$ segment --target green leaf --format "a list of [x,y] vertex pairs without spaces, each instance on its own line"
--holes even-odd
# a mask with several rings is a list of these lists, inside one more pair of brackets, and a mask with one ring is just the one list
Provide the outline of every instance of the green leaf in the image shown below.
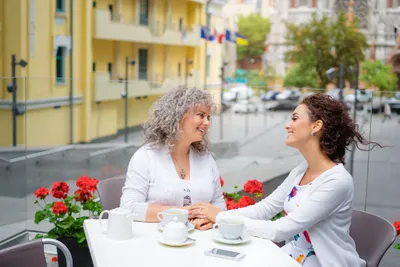
[[240,200],[241,196],[241,195],[237,193],[235,194],[234,194],[233,198],[235,203],[236,203]]
[[39,210],[41,211],[37,211],[35,214],[35,217],[34,222],[37,224],[41,222],[42,221],[47,218],[47,215],[45,211],[43,210]]
[[394,248],[400,250],[400,244],[396,244],[395,243]]
[[79,213],[81,209],[80,206],[76,205],[72,205],[70,209],[69,210],[73,213]]
[[41,234],[36,234],[35,237],[35,239],[38,239],[43,238],[43,235]]
[[83,210],[93,210],[94,206],[94,202],[90,201],[89,201],[85,203],[83,203],[82,207],[83,205]]
[[79,243],[83,243],[86,239],[86,237],[83,229],[80,230],[75,233],[75,237],[77,240],[78,245]]
[[61,228],[63,229],[67,229],[71,226],[74,221],[74,218],[72,216],[68,216],[67,218],[57,223],[56,222],[56,226]]

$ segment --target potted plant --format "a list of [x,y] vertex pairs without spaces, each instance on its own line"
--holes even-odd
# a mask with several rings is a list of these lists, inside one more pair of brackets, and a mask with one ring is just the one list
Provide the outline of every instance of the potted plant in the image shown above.
[[[247,207],[250,205],[254,205],[257,201],[262,199],[263,193],[263,185],[260,181],[256,180],[248,180],[243,187],[243,191],[248,195],[242,195],[237,192],[238,186],[235,186],[235,192],[231,193],[225,192],[223,193],[227,208],[229,210]],[[276,220],[284,216],[283,211],[273,217],[271,220]],[[224,180],[220,177],[221,188],[224,184]]]
[[[98,179],[82,176],[76,182],[77,189],[73,194],[69,195],[69,185],[65,182],[54,182],[51,190],[51,194],[56,201],[48,202],[46,200],[50,193],[50,189],[43,187],[38,188],[34,194],[36,198],[35,203],[41,208],[35,214],[35,223],[38,224],[43,221],[47,221],[55,226],[46,234],[42,235],[38,234],[35,238],[51,238],[59,240],[67,246],[73,257],[73,262],[74,266],[86,267],[93,266],[90,254],[87,245],[86,238],[83,227],[84,220],[93,217],[99,216],[102,210],[101,204],[96,199],[95,193],[97,189]],[[58,259],[60,267],[65,266],[65,259],[63,253],[58,250]]]

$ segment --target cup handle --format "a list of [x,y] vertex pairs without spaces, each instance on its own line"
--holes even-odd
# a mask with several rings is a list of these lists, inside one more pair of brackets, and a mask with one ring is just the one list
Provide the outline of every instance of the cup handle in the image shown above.
[[218,224],[214,224],[213,227],[214,230],[219,232]]
[[107,233],[107,232],[106,228],[102,222],[103,221],[102,219],[103,215],[107,213],[109,216],[109,210],[105,210],[101,212],[99,216],[99,224],[101,229],[103,233]]
[[161,223],[163,221],[163,217],[159,217],[163,215],[163,212],[158,212],[157,215],[157,217]]

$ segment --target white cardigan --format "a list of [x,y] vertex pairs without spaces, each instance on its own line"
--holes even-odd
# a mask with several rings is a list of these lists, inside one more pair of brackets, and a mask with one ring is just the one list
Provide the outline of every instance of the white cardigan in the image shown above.
[[251,235],[271,240],[277,242],[293,239],[293,236],[307,230],[321,266],[328,267],[359,267],[366,266],[365,261],[361,259],[356,251],[354,242],[349,233],[352,215],[354,188],[352,177],[341,164],[330,169],[319,176],[310,185],[310,189],[303,199],[302,204],[297,209],[286,216],[276,221],[268,220],[282,210],[285,201],[294,185],[298,184],[301,178],[301,174],[308,168],[307,162],[303,162],[290,172],[289,176],[285,180],[273,193],[255,205],[240,209],[220,213],[217,217],[217,221],[226,216],[236,215],[242,217],[245,221],[247,230]]
[[122,195],[120,205],[123,208],[128,209],[137,214],[136,220],[141,221],[145,221],[148,206],[149,202],[169,206],[183,206],[184,194],[184,188],[190,188],[191,200],[193,204],[200,202],[205,202],[213,204],[222,210],[226,210],[226,206],[221,189],[218,169],[215,161],[209,153],[203,155],[198,153],[191,149],[189,154],[190,166],[190,180],[182,180],[178,175],[168,149],[165,145],[162,149],[153,149],[148,146],[141,146],[135,153],[131,159],[128,168],[126,181],[122,191]]

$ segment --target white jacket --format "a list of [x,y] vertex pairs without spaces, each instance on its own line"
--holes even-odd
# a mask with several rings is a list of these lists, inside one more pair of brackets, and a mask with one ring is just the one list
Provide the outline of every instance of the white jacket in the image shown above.
[[273,216],[282,211],[284,202],[294,185],[298,184],[308,166],[307,162],[303,162],[290,172],[289,176],[285,180],[273,193],[255,205],[240,209],[220,213],[217,217],[217,221],[226,216],[236,215],[242,217],[245,221],[247,230],[251,235],[279,242],[292,239],[294,235],[307,230],[321,266],[328,267],[361,267],[366,266],[365,261],[361,259],[356,251],[354,242],[349,233],[352,215],[354,188],[352,177],[341,164],[330,169],[319,176],[310,185],[310,189],[304,197],[301,204],[297,209],[286,216],[276,221],[269,221]]
[[169,206],[183,206],[184,192],[184,188],[190,188],[191,200],[193,204],[200,202],[210,203],[216,206],[222,210],[226,210],[226,205],[221,190],[219,174],[217,166],[212,156],[208,153],[203,155],[195,152],[191,149],[189,154],[190,166],[190,180],[182,180],[178,175],[168,149],[165,145],[162,149],[152,149],[147,146],[141,146],[135,153],[131,159],[128,168],[126,181],[122,191],[120,207],[131,210],[134,213],[138,214],[136,220],[141,221],[145,221],[148,206],[149,202]]

